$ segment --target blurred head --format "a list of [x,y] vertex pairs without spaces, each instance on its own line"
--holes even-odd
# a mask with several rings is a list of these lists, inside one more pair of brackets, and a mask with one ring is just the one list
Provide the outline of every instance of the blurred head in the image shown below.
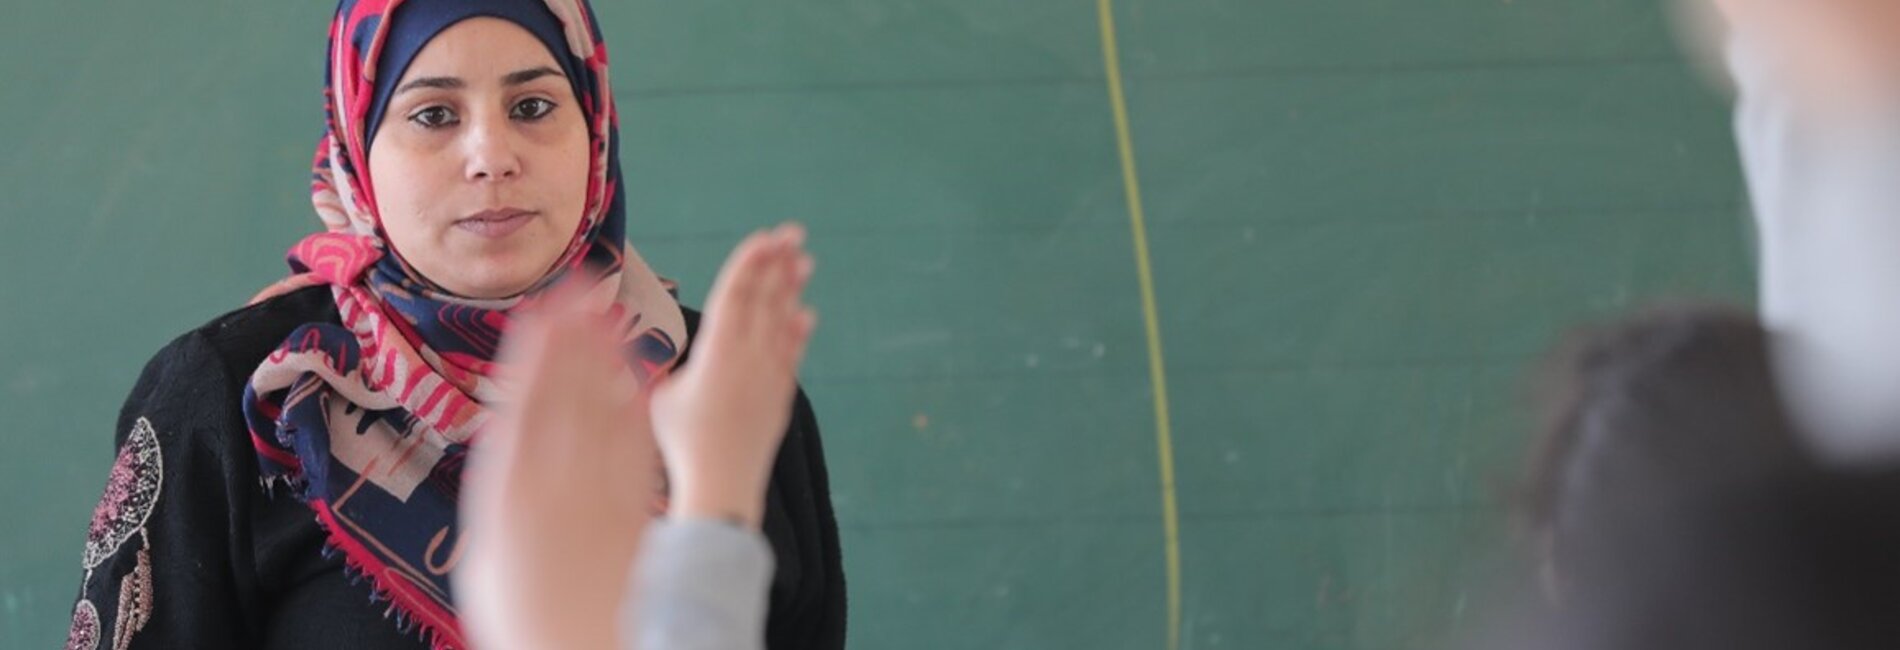
[[1579,334],[1550,365],[1543,402],[1546,426],[1531,463],[1518,516],[1537,544],[1546,598],[1518,623],[1509,645],[1550,650],[1674,650],[1867,649],[1900,646],[1900,517],[1900,472],[1883,474],[1824,470],[1811,462],[1781,407],[1768,361],[1769,336],[1750,313],[1718,308],[1671,308]]
[[1676,306],[1575,336],[1549,367],[1542,402],[1545,425],[1527,473],[1517,515],[1538,550],[1546,593],[1562,601],[1574,576],[1600,555],[1594,547],[1612,542],[1604,537],[1635,529],[1659,513],[1732,486],[1803,469],[1809,463],[1782,408],[1769,363],[1768,335],[1751,314],[1723,308]]
[[1554,609],[1535,635],[1541,647],[1565,650],[1870,650],[1900,646],[1900,539],[1900,474],[1853,475],[1813,472],[1735,485],[1658,510],[1658,517],[1605,531],[1616,543],[1596,548],[1588,572],[1574,575],[1566,603]]

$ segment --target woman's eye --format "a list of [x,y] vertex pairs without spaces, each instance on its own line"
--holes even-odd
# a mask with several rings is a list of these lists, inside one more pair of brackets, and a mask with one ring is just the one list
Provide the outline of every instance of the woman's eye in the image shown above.
[[433,106],[416,111],[410,116],[410,120],[425,128],[434,129],[446,127],[452,125],[456,122],[456,115],[446,107],[438,106]]
[[542,98],[529,98],[515,104],[511,111],[511,117],[523,120],[537,120],[551,113],[556,106],[553,102]]

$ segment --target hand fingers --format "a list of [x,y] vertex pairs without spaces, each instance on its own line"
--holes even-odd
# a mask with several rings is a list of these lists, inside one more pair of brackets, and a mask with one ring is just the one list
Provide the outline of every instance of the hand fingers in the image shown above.
[[578,281],[564,281],[525,301],[510,312],[497,357],[498,367],[497,377],[512,387],[531,369],[530,359],[537,363],[546,357],[545,346],[560,337],[552,330],[562,324],[574,321],[582,310],[586,288]]
[[[517,389],[496,405],[495,414],[478,444],[480,469],[491,481],[525,486],[594,480],[614,480],[624,466],[649,462],[641,453],[651,454],[652,443],[645,403],[632,372],[619,357],[619,343],[606,324],[584,319],[539,322],[516,332]],[[606,462],[597,474],[578,473],[586,463]]]
[[795,222],[787,222],[772,231],[779,241],[780,251],[761,292],[758,314],[748,336],[750,353],[771,361],[787,382],[794,381],[798,363],[802,358],[811,322],[806,312],[810,311],[803,301],[803,294],[815,270],[815,261],[803,247],[806,236],[805,228]]
[[[635,376],[620,356],[620,343],[606,323],[583,316],[543,312],[538,320],[532,320],[511,335],[514,355],[506,361],[512,384],[495,403],[494,442],[504,450],[495,453],[511,471],[556,477],[566,465],[584,460],[604,436],[617,433],[614,420],[623,404],[633,401],[639,392]],[[523,436],[533,436],[532,445],[511,439]]]
[[759,292],[753,305],[756,315],[754,323],[762,333],[773,330],[788,317],[797,300],[802,287],[798,277],[800,259],[806,256],[802,248],[806,235],[803,226],[795,222],[786,222],[772,229],[773,248],[762,272]]
[[783,273],[784,281],[776,300],[774,317],[781,324],[789,322],[803,306],[803,293],[815,270],[815,262],[811,255],[801,247],[793,247],[785,256]]
[[727,321],[744,314],[730,313],[740,311],[736,306],[751,303],[759,289],[761,270],[769,264],[776,249],[776,239],[771,232],[763,231],[748,235],[732,252],[722,267],[709,294],[706,307],[709,324],[707,329],[712,330],[723,327],[722,319]]
[[743,319],[745,336],[749,343],[745,346],[757,352],[763,352],[760,348],[771,343],[771,334],[784,319],[784,311],[789,300],[795,300],[795,292],[790,290],[793,279],[792,268],[796,255],[800,254],[783,227],[774,230],[774,245],[769,259],[760,271],[758,289],[749,304],[742,308],[751,313]]
[[488,498],[487,493],[506,489],[501,486],[514,482],[523,470],[521,439],[525,436],[524,403],[539,396],[530,396],[530,388],[542,382],[540,378],[546,375],[551,343],[557,339],[552,330],[553,321],[536,314],[524,314],[522,318],[512,319],[502,342],[497,373],[494,378],[500,392],[491,406],[490,417],[474,442],[469,472],[476,477],[467,483],[468,500],[501,500],[502,492]]
[[769,354],[782,343],[782,334],[803,307],[802,295],[814,268],[814,262],[802,246],[807,236],[803,226],[795,222],[787,222],[770,231],[774,248],[760,279],[759,289],[751,308],[755,315],[745,319],[748,325],[746,337],[752,342],[748,346],[759,354]]
[[771,345],[779,358],[786,360],[789,374],[795,375],[815,323],[816,316],[810,306],[805,303],[803,294],[815,271],[815,261],[810,254],[799,249],[790,262],[790,280],[778,306],[773,330],[770,334]]
[[815,330],[818,317],[816,311],[808,307],[802,307],[791,323],[785,329],[785,337],[781,347],[785,354],[786,363],[790,367],[792,376],[795,380],[798,367],[801,365],[812,334]]
[[789,375],[795,376],[816,321],[816,313],[804,302],[804,292],[815,272],[816,262],[810,253],[803,248],[804,234],[802,227],[792,224],[798,231],[795,246],[787,261],[788,282],[779,301],[774,325],[769,340],[780,358],[785,360]]
[[793,263],[791,282],[784,306],[784,322],[794,321],[800,313],[808,308],[805,299],[805,292],[815,272],[816,262],[808,252],[800,251]]

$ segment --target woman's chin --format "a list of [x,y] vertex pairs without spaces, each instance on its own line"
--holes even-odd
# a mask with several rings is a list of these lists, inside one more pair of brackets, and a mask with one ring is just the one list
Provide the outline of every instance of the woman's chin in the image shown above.
[[439,273],[433,273],[427,268],[418,268],[438,285],[459,296],[478,299],[495,299],[511,297],[526,291],[544,277],[561,250],[532,244],[538,243],[525,238],[511,238],[502,240],[455,241],[445,256],[450,262],[434,265]]
[[447,276],[439,279],[434,275],[429,276],[440,286],[459,297],[487,300],[509,298],[525,292],[542,278],[551,263],[532,263],[521,256],[492,255],[459,258],[466,261],[458,262],[454,272],[441,274]]

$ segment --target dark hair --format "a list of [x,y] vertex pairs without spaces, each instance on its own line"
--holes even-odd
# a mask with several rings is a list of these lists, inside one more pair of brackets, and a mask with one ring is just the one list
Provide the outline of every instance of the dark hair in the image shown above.
[[1788,648],[1853,650],[1900,647],[1900,500],[1900,473],[1826,470],[1810,460],[1781,403],[1770,364],[1770,335],[1751,314],[1730,308],[1681,306],[1661,309],[1574,336],[1547,367],[1541,403],[1545,425],[1529,464],[1517,513],[1521,524],[1548,545],[1538,560],[1556,569],[1558,598],[1533,606],[1515,627],[1513,647],[1572,650],[1763,650]]
[[1769,361],[1769,335],[1753,315],[1737,309],[1711,306],[1675,306],[1653,309],[1613,325],[1582,330],[1561,348],[1546,369],[1540,401],[1543,428],[1521,486],[1515,514],[1522,529],[1544,547],[1542,561],[1550,563],[1564,583],[1572,555],[1599,533],[1624,530],[1644,514],[1736,484],[1805,469],[1810,463],[1782,406]]
[[1617,530],[1616,558],[1604,558],[1578,579],[1565,604],[1554,609],[1539,637],[1550,647],[1579,650],[1868,650],[1900,647],[1900,516],[1900,475],[1813,471],[1739,485],[1676,504],[1638,529]]

